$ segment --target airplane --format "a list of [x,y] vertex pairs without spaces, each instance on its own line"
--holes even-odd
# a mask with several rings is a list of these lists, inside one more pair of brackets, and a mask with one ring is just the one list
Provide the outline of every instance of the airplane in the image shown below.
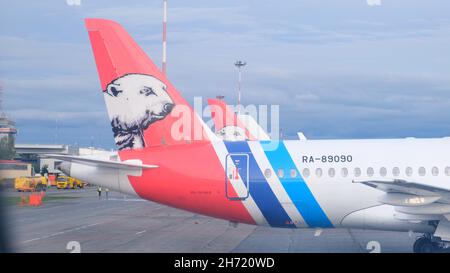
[[65,173],[93,184],[177,208],[238,223],[252,224],[277,228],[313,228],[317,229],[340,228],[411,232],[420,233],[413,246],[413,252],[441,252],[450,249],[450,137],[419,139],[414,138],[396,139],[326,140],[299,139],[295,140],[258,140],[226,141],[216,136],[194,111],[166,77],[122,27],[116,22],[104,19],[85,19],[102,89],[118,152],[117,157],[100,159],[61,155],[53,155],[64,161],[60,167]]
[[215,132],[217,136],[227,141],[260,140],[271,140],[268,135],[255,120],[251,115],[236,113],[221,99],[208,99],[207,101],[210,108],[211,114],[214,124]]
[[[270,136],[266,132],[257,122],[252,115],[236,112],[238,113],[233,112],[223,99],[208,99],[208,104],[210,108],[211,114],[214,124],[216,136],[227,141],[248,140],[271,140]],[[305,140],[307,139],[303,132],[297,132],[297,135],[300,140]]]

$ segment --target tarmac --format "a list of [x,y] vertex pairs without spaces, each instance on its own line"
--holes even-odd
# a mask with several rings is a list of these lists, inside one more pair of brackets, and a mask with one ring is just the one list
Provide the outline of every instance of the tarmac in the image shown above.
[[73,251],[88,252],[231,252],[239,253],[294,252],[356,253],[379,252],[412,252],[412,246],[417,235],[397,232],[374,231],[351,229],[325,229],[321,233],[314,229],[288,229],[261,227],[243,224],[231,225],[226,221],[196,214],[110,191],[107,201],[104,191],[100,200],[95,187],[87,189],[63,190],[49,189],[42,205],[38,207],[20,206],[18,202],[20,194],[11,189],[5,192],[7,204],[7,222],[14,252],[69,252]]

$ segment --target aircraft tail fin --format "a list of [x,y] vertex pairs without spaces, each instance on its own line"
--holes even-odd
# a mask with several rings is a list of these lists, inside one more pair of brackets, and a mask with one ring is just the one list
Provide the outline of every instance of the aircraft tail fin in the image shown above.
[[[119,150],[134,149],[139,149],[150,146],[168,145],[203,137],[204,126],[187,102],[159,69],[125,30],[122,26],[113,21],[102,19],[86,19],[85,23],[87,28],[110,120],[116,144]],[[196,128],[178,128],[174,128],[181,115],[190,126],[196,126],[200,125],[201,137],[193,137]]]
[[208,99],[208,104],[210,108],[212,117],[214,124],[216,135],[223,139],[228,140],[257,140],[250,132],[238,117],[236,113],[233,112],[231,108],[226,105],[225,101],[217,99]]

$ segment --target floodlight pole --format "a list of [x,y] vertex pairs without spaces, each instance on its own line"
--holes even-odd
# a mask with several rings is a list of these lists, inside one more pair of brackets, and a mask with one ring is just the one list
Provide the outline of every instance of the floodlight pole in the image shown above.
[[241,68],[246,65],[246,63],[241,61],[236,61],[234,65],[238,68],[238,114],[240,110],[241,100],[241,83],[242,79],[241,72]]

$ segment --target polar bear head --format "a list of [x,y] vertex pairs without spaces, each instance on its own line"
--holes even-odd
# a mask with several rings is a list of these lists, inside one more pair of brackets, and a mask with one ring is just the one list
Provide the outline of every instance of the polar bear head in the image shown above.
[[172,110],[175,105],[173,101],[167,92],[167,88],[165,84],[153,76],[142,74],[128,74],[116,79],[109,84],[104,91],[104,96],[112,126],[116,143],[119,149],[132,148],[140,148],[145,147],[143,135],[143,131],[156,121],[164,119]]

